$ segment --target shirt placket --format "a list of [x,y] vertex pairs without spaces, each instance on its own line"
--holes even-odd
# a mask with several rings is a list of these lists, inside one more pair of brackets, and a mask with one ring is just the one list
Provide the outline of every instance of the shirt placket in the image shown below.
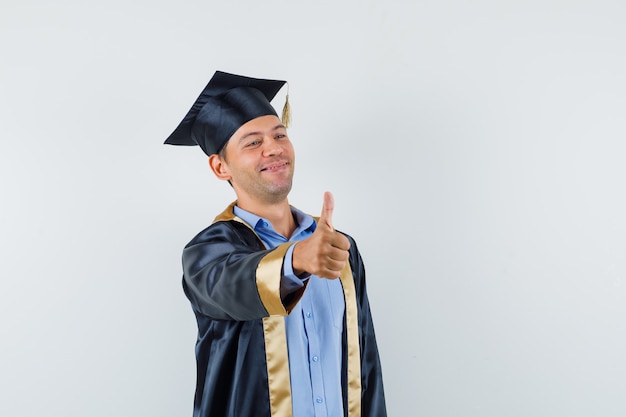
[[315,322],[316,316],[313,304],[308,299],[303,301],[302,310],[304,325],[307,337],[308,347],[308,363],[311,380],[312,393],[313,397],[315,417],[328,417],[325,394],[322,368],[321,363],[322,359],[320,355],[321,346]]

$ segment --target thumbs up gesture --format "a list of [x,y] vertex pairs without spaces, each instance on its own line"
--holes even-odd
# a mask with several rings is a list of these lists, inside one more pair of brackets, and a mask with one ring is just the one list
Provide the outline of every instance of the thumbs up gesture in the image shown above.
[[316,275],[322,278],[337,279],[348,260],[350,244],[347,238],[343,235],[335,231],[332,222],[332,218],[334,207],[334,199],[330,192],[324,193],[324,199],[321,216],[318,221],[316,229],[310,237],[297,243],[294,248],[292,264],[295,273],[299,275],[304,272]]

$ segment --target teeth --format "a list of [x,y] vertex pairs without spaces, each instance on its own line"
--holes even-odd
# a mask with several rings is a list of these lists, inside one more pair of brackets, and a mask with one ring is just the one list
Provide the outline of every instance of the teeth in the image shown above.
[[273,166],[267,167],[263,170],[269,170],[277,168],[281,166],[283,166],[287,163],[283,163],[281,164],[275,165]]

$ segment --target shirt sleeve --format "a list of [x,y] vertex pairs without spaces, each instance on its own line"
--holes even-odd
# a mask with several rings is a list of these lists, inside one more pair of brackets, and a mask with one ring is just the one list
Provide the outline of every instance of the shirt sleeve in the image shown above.
[[294,273],[292,261],[293,252],[295,245],[291,245],[287,251],[284,258],[280,292],[281,294],[281,298],[284,299],[290,294],[304,287],[305,283],[309,278],[310,274],[305,272],[299,276]]

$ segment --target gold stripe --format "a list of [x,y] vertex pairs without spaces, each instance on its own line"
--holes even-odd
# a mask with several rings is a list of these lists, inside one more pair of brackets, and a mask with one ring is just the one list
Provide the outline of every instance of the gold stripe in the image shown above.
[[251,226],[242,219],[234,214],[234,208],[238,201],[234,201],[221,213],[212,221],[215,223],[221,221],[236,221],[248,227],[255,235],[261,244],[263,245],[261,240],[256,233],[253,227]]
[[354,282],[350,265],[347,263],[340,275],[340,279],[344,290],[346,317],[347,345],[347,392],[348,416],[353,417],[361,417],[361,387],[360,346],[359,341],[356,293]]
[[[227,221],[235,219],[234,211],[233,210],[237,202],[238,201],[234,201],[221,213],[214,219],[214,222],[223,221]],[[246,222],[241,221],[244,223]]]
[[286,329],[283,317],[265,317],[263,321],[268,379],[270,403],[271,417],[292,417],[292,402],[290,384],[290,378],[287,346]]
[[286,316],[288,313],[283,304],[280,293],[281,278],[282,274],[283,260],[288,249],[292,245],[296,242],[289,242],[278,246],[261,259],[257,267],[256,274],[256,279],[257,289],[263,304],[270,316]]

